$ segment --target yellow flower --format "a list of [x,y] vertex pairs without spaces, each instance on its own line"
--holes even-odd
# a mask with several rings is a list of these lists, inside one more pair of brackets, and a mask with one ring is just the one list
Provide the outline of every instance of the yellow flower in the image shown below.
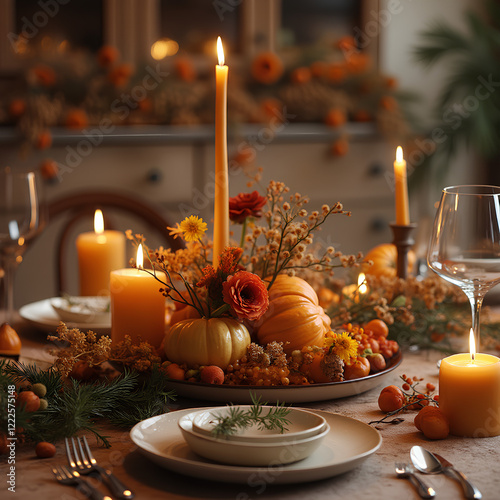
[[341,334],[334,334],[331,339],[327,339],[327,343],[331,343],[331,352],[339,356],[344,362],[348,362],[350,358],[353,358],[357,356],[358,342],[354,339],[346,332],[342,332]]
[[180,224],[180,229],[183,233],[185,241],[195,241],[201,239],[207,229],[207,224],[200,218],[193,215],[185,218]]
[[169,235],[173,236],[175,240],[178,236],[182,236],[184,231],[183,231],[179,225],[179,223],[176,223],[176,227],[173,228],[168,226],[166,228],[170,230]]

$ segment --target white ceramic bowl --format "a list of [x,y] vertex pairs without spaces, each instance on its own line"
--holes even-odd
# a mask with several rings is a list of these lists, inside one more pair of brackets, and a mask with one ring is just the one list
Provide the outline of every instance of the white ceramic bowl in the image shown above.
[[[287,425],[287,430],[282,433],[278,430],[260,429],[256,424],[240,431],[235,434],[229,435],[224,439],[228,440],[246,442],[256,442],[267,443],[300,439],[304,439],[320,433],[326,424],[326,420],[321,416],[312,412],[303,409],[291,408],[286,418],[290,421]],[[228,416],[231,408],[229,405],[208,410],[202,410],[194,415],[192,427],[193,431],[206,436],[213,437],[212,432],[217,422],[217,417],[223,417]],[[236,407],[244,411],[250,409],[250,405],[244,405]],[[264,406],[262,411],[264,415],[274,407]]]
[[51,305],[62,321],[74,323],[101,323],[109,320],[110,314],[109,306],[110,302],[109,297],[92,296],[82,297],[75,296],[66,298],[62,297],[56,297],[51,300]]
[[330,426],[326,423],[321,433],[302,439],[292,439],[288,441],[283,441],[267,443],[234,441],[206,436],[193,431],[192,424],[195,413],[191,413],[184,416],[178,421],[178,425],[186,442],[196,454],[219,463],[246,466],[266,466],[293,463],[309,457],[318,447],[330,430]]

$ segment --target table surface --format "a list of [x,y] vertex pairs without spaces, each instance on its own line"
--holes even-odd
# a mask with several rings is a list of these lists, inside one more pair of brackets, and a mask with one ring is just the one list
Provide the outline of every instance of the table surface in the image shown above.
[[[383,440],[381,447],[354,470],[332,478],[306,483],[287,485],[273,484],[279,471],[273,470],[257,479],[253,478],[246,484],[233,484],[195,479],[166,470],[145,457],[130,439],[128,430],[105,427],[105,433],[109,436],[112,447],[108,449],[96,447],[95,440],[91,438],[94,454],[99,463],[108,467],[136,494],[137,499],[161,498],[170,499],[233,499],[237,500],[264,499],[284,500],[289,499],[415,499],[419,498],[414,488],[408,481],[396,478],[394,471],[394,462],[409,462],[409,449],[414,445],[421,445],[444,456],[469,477],[481,491],[484,499],[499,499],[500,475],[497,470],[500,459],[500,436],[476,439],[453,437],[437,441],[429,441],[414,427],[413,420],[416,412],[410,411],[401,415],[405,420],[399,425],[379,425]],[[51,474],[53,465],[65,463],[64,443],[57,443],[57,454],[51,459],[36,459],[32,445],[18,445],[15,451],[15,498],[26,499],[36,496],[43,498],[84,499],[74,488],[56,483]],[[327,411],[354,418],[365,423],[382,418],[383,414],[378,410],[377,401],[382,386],[359,395],[335,400],[296,405],[307,408]],[[433,351],[404,352],[402,364],[384,381],[384,385],[395,384],[400,385],[399,375],[424,377],[424,382],[438,383],[437,361],[443,356]],[[46,334],[22,323],[15,325],[23,341],[22,361],[48,362]],[[442,475],[420,476],[435,489],[439,500],[464,498],[457,482]],[[3,456],[0,465],[0,496],[7,499],[7,474],[10,467]],[[180,399],[170,409],[210,406],[211,402]],[[100,488],[104,494],[107,490],[101,484]]]

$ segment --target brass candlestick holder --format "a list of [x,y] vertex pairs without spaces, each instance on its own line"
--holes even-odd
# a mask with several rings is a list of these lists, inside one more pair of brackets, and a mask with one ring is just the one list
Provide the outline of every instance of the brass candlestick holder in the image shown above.
[[397,276],[402,279],[406,279],[408,275],[408,255],[409,249],[413,246],[415,242],[412,236],[413,231],[417,227],[417,223],[411,223],[407,225],[399,225],[391,222],[390,226],[393,233],[393,243],[397,249]]

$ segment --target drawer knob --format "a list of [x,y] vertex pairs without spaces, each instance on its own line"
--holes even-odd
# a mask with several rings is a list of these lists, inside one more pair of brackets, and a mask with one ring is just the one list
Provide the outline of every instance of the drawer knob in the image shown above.
[[371,231],[379,233],[384,231],[388,226],[387,220],[383,220],[385,219],[381,217],[374,217],[370,222],[369,226]]
[[367,170],[369,176],[372,177],[379,177],[383,176],[385,172],[385,168],[384,167],[381,163],[375,162],[371,164],[370,164]]
[[152,184],[156,184],[160,182],[162,179],[163,175],[160,169],[156,168],[152,168],[147,174],[147,181]]

